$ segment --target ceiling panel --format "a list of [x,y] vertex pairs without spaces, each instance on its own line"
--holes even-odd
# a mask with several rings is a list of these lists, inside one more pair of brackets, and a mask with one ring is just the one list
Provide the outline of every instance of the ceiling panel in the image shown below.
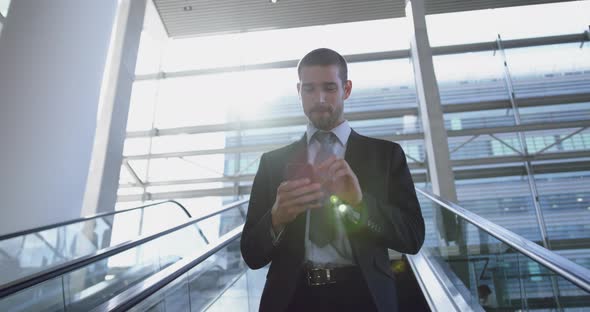
[[[212,34],[246,32],[259,30],[301,27],[392,18],[405,16],[405,0],[281,0],[274,4],[267,0],[153,0],[170,37],[199,36]],[[513,6],[559,2],[554,0],[426,0],[426,9],[428,14],[442,13]]]

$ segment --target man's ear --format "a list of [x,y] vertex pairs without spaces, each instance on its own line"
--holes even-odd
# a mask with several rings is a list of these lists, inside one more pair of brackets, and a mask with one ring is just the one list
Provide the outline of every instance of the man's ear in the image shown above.
[[297,86],[297,93],[299,98],[301,98],[301,84],[302,83],[298,82],[296,88]]
[[347,80],[344,85],[344,95],[343,99],[345,100],[348,99],[351,94],[352,88],[352,82],[351,80]]

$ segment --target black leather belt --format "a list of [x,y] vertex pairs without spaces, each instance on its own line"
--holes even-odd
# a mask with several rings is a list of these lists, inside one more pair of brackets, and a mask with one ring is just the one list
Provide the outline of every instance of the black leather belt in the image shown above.
[[358,266],[348,266],[350,267],[328,268],[324,268],[304,267],[303,272],[304,277],[306,281],[309,286],[321,286],[325,285],[332,284],[344,281],[357,280],[362,278],[361,272]]

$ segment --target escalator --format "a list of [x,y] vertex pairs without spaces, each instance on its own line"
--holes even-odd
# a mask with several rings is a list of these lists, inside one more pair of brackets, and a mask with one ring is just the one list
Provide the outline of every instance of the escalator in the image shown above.
[[[175,209],[165,209],[153,214],[153,220],[147,217],[147,208],[151,211],[166,204],[177,204],[169,201],[164,204],[135,208],[115,213],[74,220],[65,223],[10,235],[7,239],[16,239],[49,231],[58,231],[65,226],[77,225],[81,230],[88,221],[95,223],[104,218],[113,218],[115,222],[111,222],[111,234],[131,239],[113,239],[105,247],[86,254],[75,256],[47,266],[26,270],[18,270],[17,278],[5,283],[0,284],[0,311],[84,311],[105,301],[140,281],[185,257],[201,250],[209,245],[209,240],[202,231],[201,225],[211,221],[212,217],[230,213],[236,215],[243,223],[243,210],[234,208],[242,208],[247,201],[241,200],[192,219],[184,207],[180,210],[184,216],[175,219]],[[141,218],[132,218],[129,213],[140,212]],[[25,250],[18,254],[24,255],[31,250]],[[134,230],[143,227],[139,234]],[[9,271],[3,264],[2,271]],[[79,232],[78,236],[83,236],[85,232]],[[26,275],[22,272],[33,272]],[[9,248],[7,252],[15,252]],[[153,226],[148,226],[149,220]]]
[[[409,266],[398,265],[402,256],[391,251],[392,269],[399,274],[410,274],[416,282],[418,295],[426,303],[425,309],[440,311],[526,311],[530,310],[555,311],[583,311],[590,308],[590,270],[515,234],[452,203],[447,202],[425,191],[418,190],[427,230],[424,246],[418,255],[406,256]],[[101,259],[46,281],[54,283],[53,297],[44,299],[58,309],[32,309],[36,311],[205,311],[249,311],[256,310],[264,278],[249,270],[241,258],[239,246],[242,225],[238,225],[207,244],[195,248],[197,233],[187,231],[196,221],[192,220],[162,232],[149,239],[145,237],[134,242],[131,248],[108,254]],[[10,294],[16,296],[23,292],[30,292],[19,298],[15,298],[6,305],[7,298],[0,292],[0,311],[30,311],[33,305],[37,308],[49,306],[35,303],[46,297],[35,297],[35,292],[46,291],[39,284]],[[451,214],[457,223],[457,228],[451,233],[439,230],[437,219],[443,214]],[[95,281],[82,284],[83,276],[97,277]],[[116,264],[132,259],[123,265]],[[28,307],[22,306],[23,301],[28,303]],[[89,272],[104,272],[98,275]],[[76,282],[81,285],[73,287]]]
[[[419,254],[407,257],[430,308],[445,306],[441,311],[451,310],[456,311],[474,310],[483,311],[587,311],[590,307],[590,270],[562,256],[516,234],[453,203],[444,200],[426,191],[417,189],[426,225],[426,237],[424,245]],[[444,213],[451,215],[457,221],[454,233],[439,231],[436,221]]]
[[[77,258],[89,255],[101,250],[148,233],[158,232],[173,224],[178,223],[192,217],[188,210],[178,202],[169,200],[148,205],[89,216],[85,217],[0,236],[0,285],[4,285],[60,265]],[[167,219],[162,222],[158,217],[162,211],[167,211]],[[120,230],[123,225],[127,229],[124,231]]]

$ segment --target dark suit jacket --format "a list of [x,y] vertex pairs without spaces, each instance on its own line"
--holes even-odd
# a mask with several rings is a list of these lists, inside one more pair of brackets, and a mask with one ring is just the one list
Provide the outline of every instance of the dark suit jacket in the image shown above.
[[[357,176],[363,192],[363,203],[361,207],[361,219],[359,223],[346,222],[345,225],[355,259],[361,270],[379,311],[397,311],[397,302],[395,278],[390,268],[387,247],[403,253],[416,254],[421,247],[424,239],[424,223],[404,153],[397,143],[361,136],[353,130],[347,144],[345,159]],[[241,249],[243,258],[250,268],[257,269],[271,263],[269,270],[260,305],[260,311],[284,311],[290,301],[301,273],[304,257],[305,213],[300,214],[292,223],[287,225],[280,242],[277,246],[273,246],[271,234],[271,209],[275,200],[277,188],[284,179],[285,166],[288,162],[307,162],[307,147],[305,134],[300,141],[262,155],[258,171],[254,179],[246,221],[241,239]]]

